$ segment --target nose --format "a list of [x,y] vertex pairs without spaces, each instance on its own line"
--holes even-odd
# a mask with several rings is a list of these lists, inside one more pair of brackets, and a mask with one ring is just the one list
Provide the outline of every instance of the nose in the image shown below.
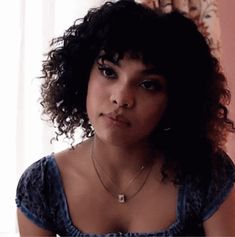
[[135,103],[134,94],[132,90],[127,88],[121,88],[117,89],[117,87],[112,94],[111,97],[111,103],[117,106],[118,107],[125,108],[129,109],[133,107]]

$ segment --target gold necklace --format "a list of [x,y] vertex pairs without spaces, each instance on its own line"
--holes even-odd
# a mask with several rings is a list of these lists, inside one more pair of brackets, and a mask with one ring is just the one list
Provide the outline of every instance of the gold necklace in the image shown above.
[[125,190],[128,190],[131,185],[143,171],[145,168],[145,166],[143,164],[137,172],[135,176],[129,181],[127,187],[121,192],[112,192],[103,181],[97,167],[96,162],[102,170],[103,170],[107,177],[109,177],[110,181],[119,189],[119,187],[118,186],[108,174],[105,170],[95,158],[93,152],[94,140],[91,146],[91,147],[90,155],[94,169],[100,182],[106,191],[111,194],[114,198],[118,200],[119,203],[124,203],[128,201],[138,194],[141,191],[145,184],[151,172],[153,164],[153,161],[143,181],[137,190],[131,195],[127,195]]

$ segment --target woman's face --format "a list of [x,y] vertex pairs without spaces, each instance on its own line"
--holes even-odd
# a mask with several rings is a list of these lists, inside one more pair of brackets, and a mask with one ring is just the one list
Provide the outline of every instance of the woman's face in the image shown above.
[[144,65],[141,60],[131,58],[127,56],[115,63],[108,60],[98,59],[94,64],[91,71],[88,87],[87,100],[87,111],[90,121],[94,128],[96,136],[100,139],[106,142],[118,145],[135,145],[147,141],[151,133],[157,126],[163,115],[167,105],[166,79],[162,76],[158,75],[153,67]]

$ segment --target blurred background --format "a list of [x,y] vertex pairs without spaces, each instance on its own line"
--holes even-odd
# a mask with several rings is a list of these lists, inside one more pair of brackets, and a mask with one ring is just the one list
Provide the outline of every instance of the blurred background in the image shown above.
[[[84,16],[89,8],[98,6],[104,2],[104,0],[6,0],[0,2],[0,70],[1,75],[0,92],[0,107],[1,111],[0,122],[0,128],[1,134],[0,138],[1,150],[0,181],[1,194],[0,197],[0,236],[18,236],[16,217],[15,194],[17,182],[21,174],[30,164],[48,154],[67,148],[70,145],[65,141],[61,140],[51,144],[50,140],[54,135],[54,127],[41,120],[41,109],[38,101],[40,90],[39,90],[41,70],[41,63],[44,58],[43,56],[49,49],[49,45],[52,38],[61,35],[76,19]],[[218,36],[220,39],[220,56],[224,71],[228,79],[229,86],[233,94],[231,107],[231,117],[235,120],[235,68],[234,64],[235,54],[235,17],[234,13],[235,5],[235,0],[217,0],[217,13],[219,21],[220,33]],[[227,146],[227,152],[235,162],[235,136],[230,136]],[[186,0],[177,0],[184,2]]]
[[15,192],[18,179],[24,170],[33,162],[52,152],[64,149],[69,146],[67,142],[60,141],[51,144],[50,140],[54,135],[54,131],[53,127],[41,119],[41,108],[38,101],[40,90],[39,90],[41,71],[41,66],[44,55],[49,49],[51,38],[62,35],[67,28],[72,25],[75,19],[83,17],[90,8],[100,5],[103,2],[99,0],[9,0],[0,2],[0,66],[1,70],[0,103],[1,114],[0,119],[0,128],[1,134],[0,138],[1,150],[0,181],[1,192],[0,199],[0,236],[13,236],[18,234],[16,219]]

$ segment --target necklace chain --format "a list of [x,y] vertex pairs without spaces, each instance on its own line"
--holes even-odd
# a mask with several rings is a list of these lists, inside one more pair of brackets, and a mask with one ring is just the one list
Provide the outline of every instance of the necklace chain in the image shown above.
[[[143,164],[136,173],[136,175],[134,175],[134,177],[130,179],[128,183],[124,189],[121,193],[125,193],[125,192],[138,177],[143,171],[145,168],[145,167]],[[99,160],[94,159],[94,155],[92,155],[92,157],[94,161],[95,164],[96,162],[101,169],[102,169],[105,174],[115,186],[119,189],[119,186],[117,185],[113,179],[103,167],[98,161]],[[95,165],[96,167],[96,164]]]
[[153,165],[150,166],[149,170],[138,189],[132,195],[128,195],[128,196],[125,194],[130,187],[131,185],[143,171],[145,168],[146,167],[142,165],[136,174],[128,183],[127,187],[125,188],[125,192],[117,192],[115,193],[111,191],[103,181],[103,180],[100,173],[99,172],[96,164],[96,162],[99,166],[109,178],[112,183],[117,187],[115,188],[119,188],[118,186],[108,174],[106,171],[95,158],[93,153],[94,145],[94,140],[91,146],[91,150],[90,155],[94,169],[100,182],[106,191],[111,194],[114,198],[117,198],[119,203],[124,203],[129,200],[133,198],[135,196],[141,191],[145,184],[151,172],[152,168]]

